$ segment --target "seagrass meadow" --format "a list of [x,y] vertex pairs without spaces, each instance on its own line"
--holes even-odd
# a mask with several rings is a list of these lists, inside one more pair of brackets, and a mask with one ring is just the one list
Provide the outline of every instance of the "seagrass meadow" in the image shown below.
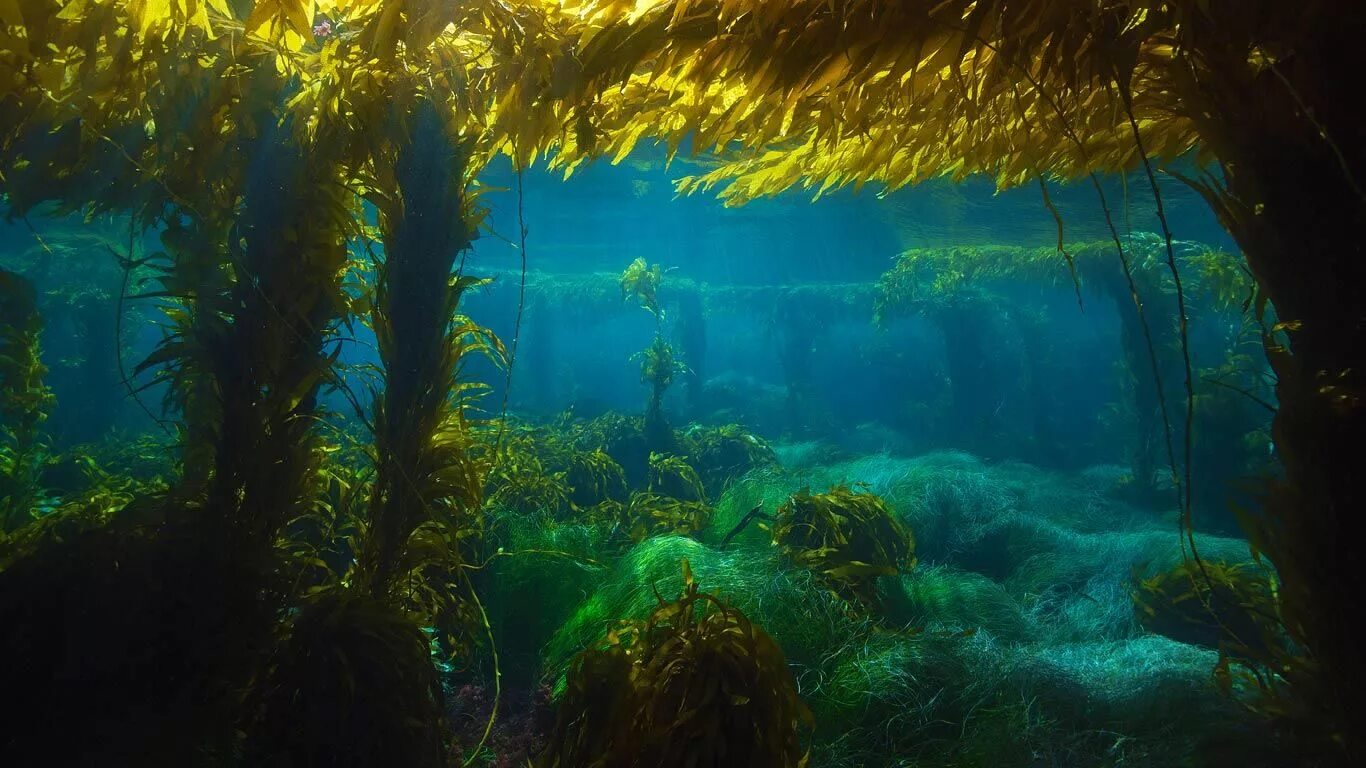
[[552,768],[1010,768],[1366,765],[1366,658],[1357,626],[1366,612],[1366,239],[1366,124],[1359,119],[1366,8],[1347,0],[0,0],[0,697],[0,765]]

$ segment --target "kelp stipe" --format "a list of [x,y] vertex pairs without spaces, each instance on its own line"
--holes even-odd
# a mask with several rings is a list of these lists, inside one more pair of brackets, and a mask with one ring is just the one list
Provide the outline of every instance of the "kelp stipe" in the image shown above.
[[376,172],[397,194],[376,197],[385,258],[376,264],[377,278],[372,319],[385,375],[385,387],[375,406],[377,473],[371,512],[371,526],[358,564],[369,588],[378,599],[387,599],[405,580],[421,572],[421,555],[410,551],[412,536],[427,528],[430,535],[450,536],[449,566],[457,574],[462,551],[473,543],[458,541],[478,531],[478,510],[482,503],[488,457],[481,456],[466,409],[478,387],[457,379],[466,355],[484,352],[501,355],[497,339],[459,314],[461,296],[482,281],[454,272],[455,257],[470,244],[473,217],[465,191],[467,149],[451,143],[443,131],[440,115],[432,105],[419,100],[408,112],[394,116],[399,138],[376,160]]

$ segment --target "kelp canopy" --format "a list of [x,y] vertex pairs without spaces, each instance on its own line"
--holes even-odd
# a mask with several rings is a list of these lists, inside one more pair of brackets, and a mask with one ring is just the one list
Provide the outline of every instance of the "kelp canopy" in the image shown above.
[[[1089,178],[1111,212],[1095,174],[1142,168],[1163,216],[1157,174],[1163,166],[1201,190],[1241,247],[1260,290],[1253,305],[1260,319],[1270,303],[1279,322],[1263,335],[1279,380],[1275,443],[1286,470],[1249,533],[1280,573],[1281,620],[1305,658],[1287,669],[1287,714],[1350,759],[1363,753],[1350,724],[1366,720],[1366,668],[1348,629],[1362,612],[1364,578],[1345,542],[1359,540],[1366,447],[1366,286],[1360,231],[1365,212],[1366,126],[1351,117],[1366,17],[1352,0],[1289,2],[1222,0],[935,0],[541,0],[0,0],[0,181],[13,215],[53,201],[59,211],[128,211],[140,227],[162,229],[173,256],[171,295],[193,297],[215,313],[214,296],[273,305],[279,297],[307,296],[291,318],[307,328],[263,369],[288,380],[259,382],[259,390],[281,393],[278,416],[310,403],[329,361],[316,349],[323,330],[351,310],[339,286],[346,242],[368,239],[364,201],[391,215],[403,207],[394,174],[394,139],[422,103],[460,159],[461,189],[497,154],[511,155],[519,168],[542,156],[568,171],[599,155],[622,159],[642,139],[717,154],[720,164],[681,183],[682,192],[715,189],[734,205],[796,186],[817,191],[874,183],[893,188],[939,176],[992,175],[1001,187],[1036,182],[1047,208],[1049,182]],[[294,184],[273,197],[258,181],[262,166],[280,170]],[[1173,469],[1190,507],[1190,436]],[[1184,334],[1185,310],[1170,232],[1163,232]],[[205,394],[189,388],[178,395],[188,421]],[[1058,268],[1073,261],[1059,220]],[[477,206],[461,204],[470,230],[479,224]],[[256,296],[257,269],[274,270]],[[1116,257],[1127,264],[1124,244],[1115,236]],[[291,247],[261,249],[274,236]]]

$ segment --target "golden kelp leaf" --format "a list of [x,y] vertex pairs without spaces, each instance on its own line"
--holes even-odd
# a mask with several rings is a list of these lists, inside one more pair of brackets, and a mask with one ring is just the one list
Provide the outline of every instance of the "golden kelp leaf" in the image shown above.
[[246,31],[282,42],[297,42],[300,47],[303,40],[311,39],[315,0],[257,0],[245,24]]
[[23,16],[19,4],[18,0],[0,0],[0,22],[10,27],[19,28],[24,24]]

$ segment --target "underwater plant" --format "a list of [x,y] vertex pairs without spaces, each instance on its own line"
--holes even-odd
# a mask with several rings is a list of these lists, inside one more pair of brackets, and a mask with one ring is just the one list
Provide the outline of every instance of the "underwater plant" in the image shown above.
[[836,594],[861,611],[876,606],[875,581],[880,576],[894,576],[914,566],[914,538],[880,498],[872,493],[858,493],[846,486],[837,486],[824,493],[812,494],[807,488],[792,495],[779,508],[772,518],[771,531],[773,542],[792,563],[815,571]]
[[651,389],[645,416],[644,427],[647,444],[651,451],[672,449],[674,441],[673,430],[666,419],[663,409],[663,398],[677,371],[684,367],[675,360],[672,346],[657,332],[651,345],[639,354],[641,360],[640,381]]
[[357,566],[369,591],[380,601],[414,593],[413,580],[438,579],[420,589],[430,601],[420,613],[439,625],[442,610],[458,610],[446,579],[462,584],[461,569],[479,529],[488,462],[468,414],[471,400],[485,389],[458,376],[468,356],[485,354],[501,360],[504,352],[497,338],[459,313],[461,296],[484,281],[454,272],[456,256],[469,245],[474,221],[465,187],[467,149],[451,141],[444,131],[438,110],[421,99],[395,115],[397,131],[392,147],[375,158],[376,172],[396,194],[376,195],[385,259],[376,265],[377,279],[371,315],[384,373],[384,388],[374,408],[376,471],[368,529]]
[[581,510],[591,509],[605,503],[623,500],[627,489],[624,469],[600,447],[589,451],[567,450],[562,458],[564,478],[570,489],[570,505]]
[[779,645],[738,610],[699,589],[686,559],[682,561],[684,592],[674,602],[658,597],[658,605],[645,620],[623,622],[571,663],[555,727],[537,764],[543,768],[589,766],[751,766],[775,768],[806,765],[798,728],[813,726],[812,715],[799,697]]
[[678,499],[706,503],[708,498],[699,474],[687,461],[684,457],[652,453],[650,457],[648,491],[664,494]]
[[641,360],[640,381],[650,388],[650,396],[645,414],[644,428],[648,448],[651,452],[672,450],[674,439],[673,431],[663,412],[663,399],[677,372],[687,369],[676,361],[672,345],[665,339],[663,330],[664,310],[659,301],[658,293],[662,280],[663,271],[659,264],[649,265],[641,258],[637,258],[623,272],[620,279],[623,300],[634,299],[655,318],[655,333],[651,345],[637,355]]
[[[335,318],[329,269],[305,270],[298,262],[327,267],[340,247],[312,248],[356,213],[317,203],[318,196],[367,187],[366,155],[389,115],[390,87],[423,83],[441,101],[449,135],[474,137],[478,157],[509,153],[520,168],[553,147],[552,161],[569,169],[597,154],[622,158],[642,139],[719,153],[723,162],[682,184],[683,193],[723,184],[732,204],[802,185],[816,192],[871,182],[893,188],[941,176],[993,175],[1001,188],[1037,182],[1046,200],[1049,182],[1090,179],[1112,221],[1098,173],[1142,168],[1165,226],[1159,169],[1199,190],[1238,242],[1260,290],[1252,304],[1277,376],[1274,440],[1283,467],[1248,533],[1279,574],[1279,617],[1302,655],[1284,668],[1287,718],[1320,763],[1360,764],[1366,751],[1366,666],[1352,622],[1363,613],[1366,580],[1358,561],[1366,459],[1366,266],[1360,237],[1366,157],[1356,78],[1366,21],[1354,0],[1250,4],[1233,0],[1066,2],[963,0],[927,3],[676,0],[660,2],[335,2],[320,19],[311,1],[159,3],[101,0],[73,4],[20,0],[0,9],[0,185],[18,215],[50,199],[59,211],[133,209],[146,227],[170,213],[196,221],[212,270],[234,274],[190,303],[189,346],[163,357],[201,365],[189,410],[185,496],[208,495],[261,546],[300,506],[316,456],[312,436],[321,331]],[[1173,458],[1186,532],[1191,532],[1193,368],[1182,360],[1186,410],[1180,462]],[[1175,290],[1175,333],[1185,345],[1188,318],[1170,231],[1161,237]],[[289,195],[263,195],[261,178],[297,157],[313,172],[286,181]],[[288,151],[261,150],[274,126],[294,135]],[[1058,268],[1072,261],[1059,220]],[[1119,228],[1112,223],[1115,257],[1130,255]],[[238,552],[239,559],[269,571],[256,552]],[[267,226],[275,208],[292,226]],[[298,308],[277,319],[272,307]]]
[[0,269],[0,533],[12,531],[29,522],[35,516],[39,491],[40,471],[46,453],[38,431],[53,403],[51,392],[42,384],[46,369],[40,358],[40,336],[43,323],[38,311],[33,286],[18,274]]
[[717,427],[691,425],[679,436],[680,449],[702,482],[706,498],[719,499],[728,486],[752,470],[771,468],[778,466],[778,457],[769,443],[738,425],[730,424]]
[[1276,611],[1276,577],[1254,565],[1207,560],[1199,564],[1187,561],[1139,581],[1133,592],[1133,600],[1139,621],[1147,630],[1189,643],[1212,647],[1247,664],[1267,662],[1276,654],[1287,654]]
[[617,528],[634,544],[655,536],[670,535],[693,535],[705,527],[711,516],[712,509],[704,502],[680,499],[651,491],[636,491],[625,505],[619,508]]
[[568,483],[563,472],[549,470],[540,455],[539,443],[534,436],[511,432],[505,436],[498,456],[487,476],[484,503],[490,508],[503,508],[526,514],[545,513],[555,517],[564,516],[570,509],[572,488]]
[[620,278],[622,300],[633,299],[658,319],[662,318],[663,310],[659,302],[658,292],[661,284],[663,271],[659,264],[650,265],[642,258],[637,258],[624,270]]

